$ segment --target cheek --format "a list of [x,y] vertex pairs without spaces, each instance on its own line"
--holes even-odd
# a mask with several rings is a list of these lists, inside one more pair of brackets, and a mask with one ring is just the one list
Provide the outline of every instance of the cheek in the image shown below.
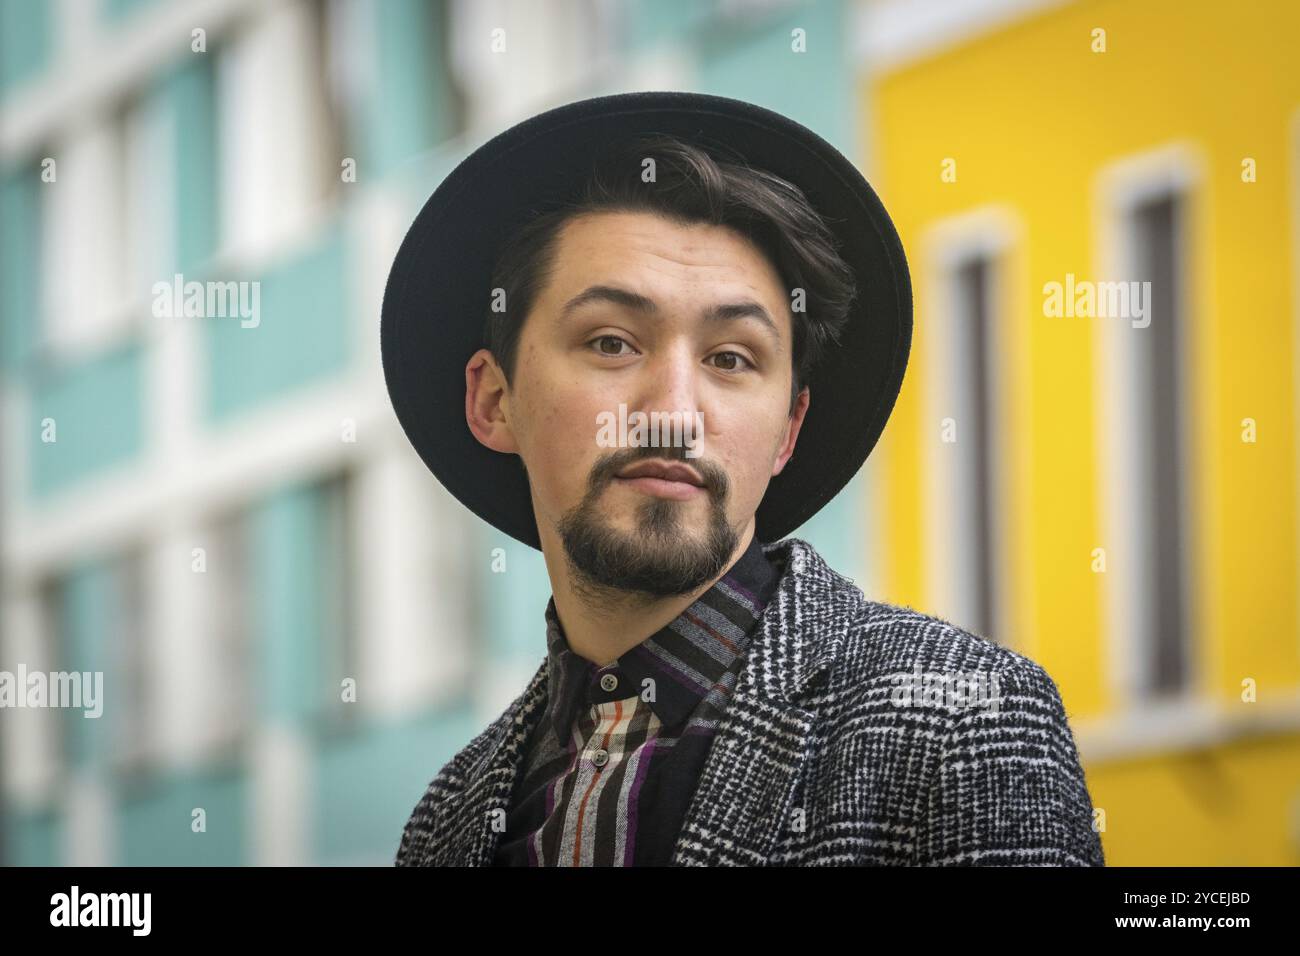
[[780,436],[772,431],[772,413],[751,412],[727,416],[726,420],[718,423],[717,432],[706,428],[705,454],[727,472],[735,495],[760,499],[770,479],[775,447]]
[[522,445],[536,492],[547,502],[557,507],[566,507],[578,501],[586,493],[589,474],[599,454],[607,454],[614,450],[598,449],[596,442],[598,404],[593,404],[589,394],[570,391],[553,383],[537,383],[524,409],[526,439]]

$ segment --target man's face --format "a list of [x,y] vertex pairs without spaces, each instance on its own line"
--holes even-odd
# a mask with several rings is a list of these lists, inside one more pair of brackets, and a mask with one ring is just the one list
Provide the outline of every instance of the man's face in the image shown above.
[[[764,255],[742,235],[721,226],[676,224],[649,213],[607,212],[571,219],[559,234],[554,274],[527,317],[518,345],[513,387],[499,395],[499,420],[475,431],[488,446],[522,455],[544,551],[562,547],[578,588],[608,588],[661,596],[687,593],[722,573],[750,525],[769,482],[789,458],[808,403],[806,388],[790,416],[792,332],[789,311],[790,294]],[[679,436],[675,447],[633,445],[608,446],[609,423],[667,412],[684,424],[703,428]],[[618,477],[630,468],[653,460],[694,468],[699,484]]]

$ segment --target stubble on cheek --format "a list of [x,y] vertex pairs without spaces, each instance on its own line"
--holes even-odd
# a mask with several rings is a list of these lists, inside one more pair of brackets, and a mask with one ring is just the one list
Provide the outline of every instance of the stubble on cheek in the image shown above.
[[589,471],[594,461],[596,427],[594,411],[591,426],[586,428],[582,416],[574,411],[576,405],[552,387],[543,386],[537,393],[545,404],[525,403],[526,423],[523,430],[527,437],[526,447],[532,464],[534,493],[540,492],[544,498],[540,503],[553,520],[578,503],[587,492]]

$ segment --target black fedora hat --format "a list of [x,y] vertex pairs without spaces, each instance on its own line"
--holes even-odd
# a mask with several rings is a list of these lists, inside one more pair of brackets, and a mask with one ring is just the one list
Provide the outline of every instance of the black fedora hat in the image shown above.
[[778,113],[741,100],[689,92],[655,91],[595,97],[556,107],[515,125],[475,149],[441,183],[420,211],[397,252],[385,289],[381,325],[381,354],[386,384],[398,419],[423,461],[450,492],[483,520],[525,544],[541,549],[526,476],[513,456],[490,450],[473,437],[465,418],[465,364],[485,344],[484,331],[494,259],[507,232],[519,224],[521,210],[538,210],[569,199],[590,172],[582,162],[613,142],[648,133],[666,133],[706,146],[719,145],[798,187],[835,235],[859,289],[837,347],[830,349],[808,377],[811,400],[793,456],[770,483],[756,515],[756,535],[763,542],[779,540],[811,517],[852,479],[878,440],[900,391],[910,347],[912,319],[911,285],[901,241],[877,194],[851,162],[816,133]]

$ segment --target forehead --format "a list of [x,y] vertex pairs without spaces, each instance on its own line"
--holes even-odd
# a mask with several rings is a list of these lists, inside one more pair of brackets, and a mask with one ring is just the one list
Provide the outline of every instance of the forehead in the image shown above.
[[784,333],[788,325],[788,294],[776,269],[759,247],[742,233],[729,227],[702,223],[682,224],[652,213],[619,211],[584,214],[567,221],[558,234],[549,295],[562,302],[596,282],[614,282],[635,287],[639,293],[654,298],[686,299],[706,305],[743,296],[756,298],[766,307]]

